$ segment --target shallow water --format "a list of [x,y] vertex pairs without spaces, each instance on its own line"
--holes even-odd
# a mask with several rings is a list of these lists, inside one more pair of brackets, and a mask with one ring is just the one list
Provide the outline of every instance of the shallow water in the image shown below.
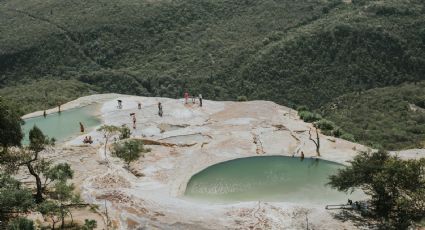
[[328,161],[312,159],[304,159],[280,156],[263,156],[261,157],[250,157],[233,160],[217,164],[209,167],[195,175],[190,180],[186,188],[185,196],[192,198],[215,202],[258,201],[277,201],[303,203],[326,204],[342,204],[347,202],[347,199],[357,200],[365,196],[360,191],[350,195],[337,191],[325,185],[328,181],[328,177],[344,166]]
[[41,129],[46,136],[53,137],[59,142],[62,142],[68,140],[73,137],[80,134],[80,127],[79,122],[83,123],[86,134],[92,128],[100,124],[101,120],[95,115],[97,107],[97,105],[90,105],[84,107],[67,110],[62,112],[61,114],[58,113],[48,114],[45,119],[43,116],[25,119],[25,124],[21,127],[25,135],[23,142],[23,144],[28,144],[29,140],[28,139],[29,130],[35,125]]

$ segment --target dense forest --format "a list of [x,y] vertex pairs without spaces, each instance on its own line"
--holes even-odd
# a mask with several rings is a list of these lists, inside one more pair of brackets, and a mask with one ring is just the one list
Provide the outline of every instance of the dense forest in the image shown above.
[[[393,149],[424,147],[425,128],[424,124],[425,34],[425,2],[421,0],[346,0],[187,0],[159,1],[121,0],[112,2],[107,0],[89,1],[78,0],[62,2],[50,0],[1,0],[0,8],[0,94],[20,108],[21,113],[48,108],[83,95],[94,93],[111,92],[149,96],[180,97],[185,89],[192,93],[202,93],[206,99],[233,100],[242,96],[250,100],[265,99],[296,108],[303,105],[332,121],[354,136],[356,140],[368,145]],[[419,109],[411,110],[412,103]]]

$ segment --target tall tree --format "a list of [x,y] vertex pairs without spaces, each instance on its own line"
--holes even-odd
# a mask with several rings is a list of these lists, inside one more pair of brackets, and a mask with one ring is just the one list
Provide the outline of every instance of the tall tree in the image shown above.
[[417,160],[403,160],[384,151],[379,151],[370,154],[364,152],[359,154],[351,161],[351,165],[338,171],[338,173],[330,177],[329,185],[341,191],[347,192],[359,188],[363,190],[368,195],[370,195],[371,211],[372,217],[379,221],[383,229],[406,229],[425,216],[425,159]]
[[6,103],[2,97],[0,97],[0,146],[2,151],[6,151],[8,147],[17,146],[21,146],[21,142],[23,137],[23,134],[21,130],[21,126],[23,122],[17,111],[12,108],[11,106]]

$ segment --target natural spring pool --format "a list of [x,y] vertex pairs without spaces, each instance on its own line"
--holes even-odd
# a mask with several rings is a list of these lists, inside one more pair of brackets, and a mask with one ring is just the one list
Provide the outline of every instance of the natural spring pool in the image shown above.
[[356,192],[352,194],[346,194],[325,186],[328,181],[328,177],[344,166],[333,162],[317,159],[306,158],[302,161],[300,158],[281,156],[261,156],[255,157],[242,158],[219,163],[211,166],[194,175],[189,181],[185,192],[185,196],[191,199],[202,200],[213,202],[222,202],[226,203],[230,202],[251,201],[273,201],[299,203],[330,204],[342,204],[347,202],[347,199],[357,200],[362,198],[366,195],[360,192]]
[[96,116],[97,106],[99,105],[94,104],[82,107],[63,111],[60,114],[56,112],[52,114],[47,115],[45,119],[43,116],[25,119],[25,124],[21,127],[25,135],[23,142],[23,144],[28,144],[29,140],[28,138],[30,129],[35,125],[43,131],[43,133],[51,138],[55,138],[57,142],[63,142],[80,133],[80,128],[79,121],[83,124],[86,132],[92,128],[98,126],[101,122],[100,118]]

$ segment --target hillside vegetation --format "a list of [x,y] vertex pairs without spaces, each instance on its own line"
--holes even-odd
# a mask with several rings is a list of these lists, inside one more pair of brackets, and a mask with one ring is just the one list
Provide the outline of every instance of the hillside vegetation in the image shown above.
[[324,116],[340,125],[343,129],[348,131],[353,134],[356,140],[373,147],[390,149],[413,148],[425,148],[425,81],[417,84],[406,84],[396,87],[388,87],[369,90],[359,94],[355,93],[347,94],[337,98],[322,108],[321,112]]
[[[187,88],[191,94],[201,93],[207,98],[219,100],[234,100],[239,97],[270,100],[293,107],[304,105],[317,110],[341,97],[350,100],[357,94],[378,88],[397,87],[404,83],[423,81],[425,77],[425,2],[421,0],[353,0],[350,4],[339,0],[163,0],[153,1],[145,0],[91,1],[75,0],[71,1],[37,0],[1,0],[0,8],[0,94],[22,106],[22,113],[40,109],[93,92],[111,92],[152,96],[180,97]],[[355,128],[351,122],[339,124],[343,118],[329,113],[328,117],[347,131]],[[386,145],[380,137],[376,142],[387,147],[409,147],[413,144],[402,141],[395,146]],[[64,91],[77,93],[58,93],[54,80],[60,80],[59,84]],[[398,129],[389,121],[386,130]],[[32,89],[43,89],[35,94]],[[32,98],[23,104],[24,98]],[[391,99],[382,103],[393,103]]]

